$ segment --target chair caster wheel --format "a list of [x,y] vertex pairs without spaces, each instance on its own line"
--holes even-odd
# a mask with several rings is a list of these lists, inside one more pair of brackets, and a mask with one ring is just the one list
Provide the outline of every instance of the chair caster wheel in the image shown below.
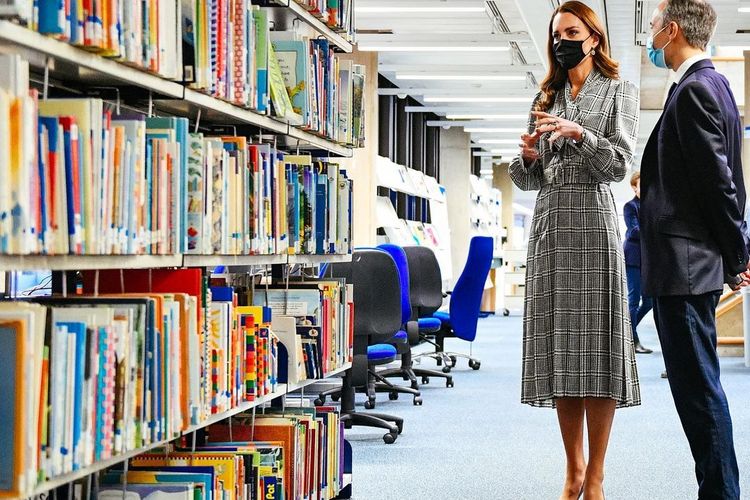
[[331,398],[332,401],[337,402],[340,400],[340,395],[336,394],[334,395],[332,395]]
[[450,356],[451,363],[454,368],[456,365],[457,360],[456,356]]
[[412,381],[410,385],[411,388],[415,390],[419,390],[419,385],[416,381]]
[[442,363],[442,359],[438,358],[436,360],[437,366],[441,366],[443,362]]
[[503,316],[507,317],[508,316],[510,315],[510,311],[506,308],[507,309],[503,309]]
[[450,373],[451,369],[451,367],[449,366],[445,366],[442,368],[442,372],[448,374],[446,373]]
[[420,397],[414,397],[413,402],[414,405],[417,406],[422,406],[423,402],[422,398]]
[[399,396],[400,395],[396,392],[393,392],[389,393],[389,400],[393,401],[398,400]]
[[424,385],[428,385],[430,381],[431,380],[427,377],[422,377],[422,384]]
[[369,410],[374,409],[375,407],[375,403],[369,400],[364,403],[364,407]]
[[397,430],[399,435],[402,434],[403,430],[403,421],[398,421],[400,422],[396,422]]
[[387,444],[392,444],[396,441],[398,434],[388,433],[383,436],[384,443]]
[[446,387],[448,388],[452,388],[454,387],[454,383],[452,379],[447,379],[446,382]]
[[474,370],[479,370],[481,365],[481,362],[479,361],[469,360],[469,367],[473,369]]
[[314,405],[316,406],[320,406],[324,405],[325,401],[323,399],[319,398],[318,398],[314,401]]

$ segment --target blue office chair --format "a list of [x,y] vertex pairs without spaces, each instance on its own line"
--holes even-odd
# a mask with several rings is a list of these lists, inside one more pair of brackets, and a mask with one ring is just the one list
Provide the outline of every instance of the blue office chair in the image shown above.
[[[411,345],[417,343],[419,339],[419,335],[417,322],[412,320],[412,310],[410,298],[410,275],[407,257],[402,247],[391,244],[381,244],[377,248],[391,255],[398,268],[401,287],[401,310],[402,328],[388,343],[394,345],[402,360],[402,367],[405,360],[411,365]],[[379,383],[374,386],[375,392],[388,392],[390,400],[397,400],[399,392],[414,395],[413,404],[421,405],[422,401],[416,378],[406,377],[412,382],[412,386],[408,388],[394,385],[388,381],[383,373],[373,371],[373,376]],[[391,372],[387,370],[386,374]]]
[[435,335],[436,351],[432,356],[438,358],[438,364],[449,359],[451,363],[444,366],[443,371],[448,372],[455,366],[457,357],[469,359],[469,367],[477,371],[480,367],[482,362],[469,354],[446,352],[444,346],[445,338],[454,337],[470,342],[475,340],[482,296],[486,279],[490,269],[493,255],[493,237],[476,236],[471,239],[467,260],[464,268],[453,290],[449,293],[450,297],[449,312],[434,312],[433,317],[439,319],[442,324],[440,330]]
[[[410,347],[416,346],[423,342],[435,343],[428,336],[440,330],[441,324],[440,320],[431,316],[443,305],[442,280],[439,264],[433,251],[427,247],[421,246],[407,246],[402,248],[406,257],[409,275],[408,285],[409,300],[411,307],[411,316],[406,324],[406,330],[409,334],[408,338]],[[428,384],[431,377],[437,377],[446,378],[446,387],[453,387],[454,383],[451,375],[428,369],[414,367],[411,349],[401,354],[401,367],[377,372],[383,377],[400,377],[411,382],[411,388],[420,388],[416,377],[421,377],[423,384]]]
[[354,356],[351,368],[345,374],[342,387],[320,393],[315,405],[323,405],[326,397],[340,392],[342,420],[347,428],[354,426],[366,426],[383,428],[390,431],[383,436],[384,441],[389,444],[394,442],[403,429],[403,418],[383,414],[355,412],[355,387],[367,388],[370,383],[370,372],[376,366],[391,363],[396,359],[397,350],[394,346],[387,343],[401,327],[401,297],[399,275],[395,263],[388,253],[370,249],[354,251],[351,263],[335,263],[327,267],[326,276],[341,278],[354,285]]

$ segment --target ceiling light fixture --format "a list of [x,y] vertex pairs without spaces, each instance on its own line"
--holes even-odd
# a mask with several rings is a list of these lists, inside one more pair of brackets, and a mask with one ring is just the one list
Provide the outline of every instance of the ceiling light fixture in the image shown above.
[[488,144],[517,145],[519,142],[519,140],[513,139],[482,139],[474,142],[478,144]]
[[434,97],[426,96],[422,99],[427,103],[526,103],[531,104],[533,99],[524,97]]
[[427,80],[474,81],[526,81],[526,75],[520,75],[472,74],[456,74],[450,75],[428,74],[396,74],[396,80]]
[[740,7],[739,9],[738,7],[738,12],[741,13],[750,13],[750,7]]
[[512,156],[518,155],[519,154],[519,150],[506,149],[491,149],[490,153],[496,154]]
[[522,114],[457,114],[455,115],[447,114],[445,119],[452,120],[472,120],[476,119],[487,120],[523,120],[528,119],[528,115]]
[[389,45],[358,45],[358,50],[365,52],[506,52],[511,49],[506,46],[488,46],[472,45],[448,46],[418,45],[414,46],[400,45]]
[[470,133],[498,133],[523,134],[528,132],[524,129],[506,128],[474,127],[465,127],[463,132]]
[[359,13],[485,13],[485,7],[409,7],[387,6],[361,6],[354,9]]

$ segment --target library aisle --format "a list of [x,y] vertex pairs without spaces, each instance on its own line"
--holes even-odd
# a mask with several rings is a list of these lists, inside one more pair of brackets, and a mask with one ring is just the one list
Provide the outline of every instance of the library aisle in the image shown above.
[[[390,402],[384,394],[379,397],[376,412],[398,412],[409,424],[398,440],[398,446],[383,446],[380,432],[369,429],[355,429],[347,433],[355,453],[353,500],[447,499],[456,500],[478,499],[517,500],[553,499],[558,497],[563,479],[564,458],[555,413],[528,407],[519,403],[522,316],[481,319],[473,353],[483,361],[481,371],[474,372],[461,363],[453,370],[456,382],[452,390],[439,383],[422,386],[424,405],[418,408],[402,402]],[[659,378],[663,366],[654,324],[649,315],[640,326],[642,343],[655,349],[654,354],[637,356],[644,405],[617,411],[608,453],[605,492],[609,500],[645,499],[654,500],[672,500],[695,498],[695,489],[692,459],[678,419],[666,380]],[[722,380],[733,416],[735,444],[740,471],[742,491],[750,491],[750,383],[740,358],[722,358]],[[448,340],[445,348],[465,352],[466,345]]]

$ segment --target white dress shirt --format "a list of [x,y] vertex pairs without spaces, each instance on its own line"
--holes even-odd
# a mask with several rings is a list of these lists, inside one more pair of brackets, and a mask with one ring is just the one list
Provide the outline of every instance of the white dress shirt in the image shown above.
[[690,68],[696,63],[702,60],[709,59],[711,58],[707,53],[703,52],[699,54],[689,58],[683,62],[680,66],[675,72],[674,82],[679,83],[685,75]]

